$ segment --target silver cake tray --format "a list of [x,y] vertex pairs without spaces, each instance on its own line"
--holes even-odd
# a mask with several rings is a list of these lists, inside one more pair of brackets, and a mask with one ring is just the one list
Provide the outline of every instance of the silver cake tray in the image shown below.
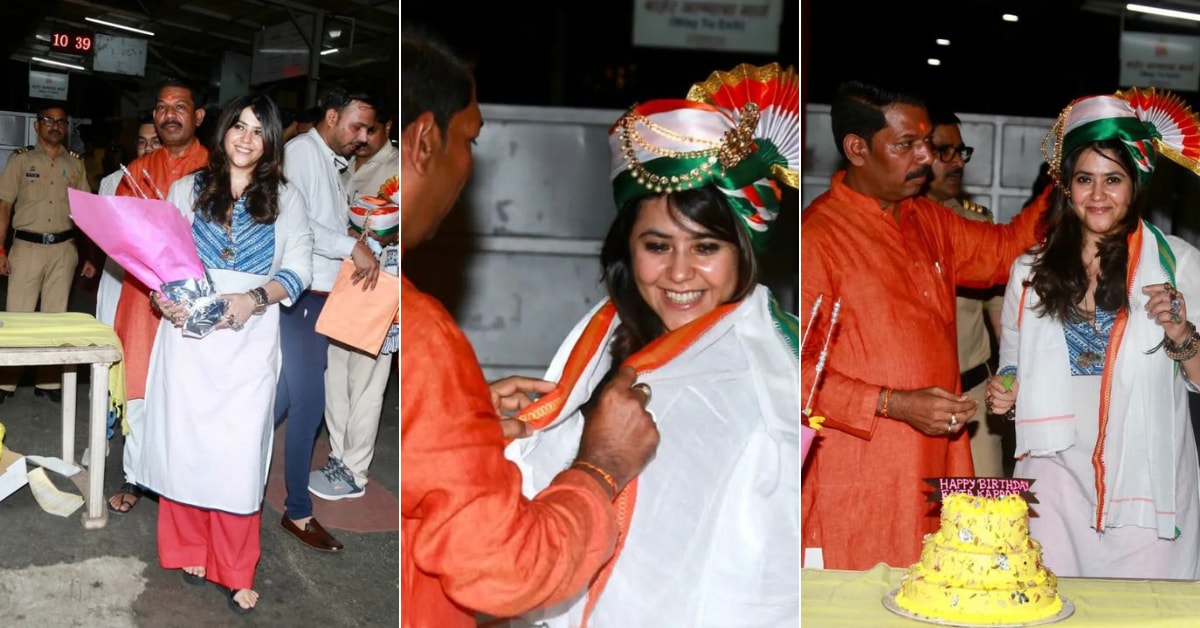
[[1060,595],[1063,605],[1062,609],[1054,615],[1043,619],[1025,622],[1011,623],[972,623],[928,617],[910,612],[899,607],[895,600],[899,589],[894,589],[882,598],[883,606],[888,610],[903,617],[921,622],[946,626],[969,628],[978,628],[984,626],[992,628],[1017,628],[1031,626],[1038,626],[1060,622],[1072,615],[1075,609],[1074,604],[1068,599]]

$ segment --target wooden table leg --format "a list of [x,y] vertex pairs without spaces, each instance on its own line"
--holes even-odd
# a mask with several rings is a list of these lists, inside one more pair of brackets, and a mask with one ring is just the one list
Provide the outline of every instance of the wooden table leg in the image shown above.
[[109,388],[108,374],[111,363],[92,363],[91,368],[91,393],[89,419],[89,473],[86,506],[86,510],[83,517],[83,524],[86,529],[97,529],[105,527],[108,521],[108,512],[104,502],[103,485],[105,472],[107,424]]

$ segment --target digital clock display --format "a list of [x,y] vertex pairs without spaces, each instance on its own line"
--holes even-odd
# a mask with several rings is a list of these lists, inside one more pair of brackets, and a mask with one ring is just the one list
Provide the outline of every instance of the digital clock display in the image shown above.
[[50,49],[59,52],[81,55],[89,55],[93,53],[94,45],[94,36],[91,32],[56,30],[51,33]]

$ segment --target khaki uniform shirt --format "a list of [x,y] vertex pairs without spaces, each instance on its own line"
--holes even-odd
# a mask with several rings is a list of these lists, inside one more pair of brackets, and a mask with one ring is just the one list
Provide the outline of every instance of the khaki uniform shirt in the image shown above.
[[[985,313],[989,311],[1001,312],[1003,304],[1002,292],[991,290],[968,290],[959,288],[956,302],[958,358],[961,373],[988,361],[991,356],[991,348]],[[973,203],[968,206],[957,200],[953,200],[942,203],[963,218],[990,223],[994,222],[991,212],[983,206]]]
[[0,179],[0,199],[14,203],[11,225],[14,229],[39,233],[58,233],[75,228],[70,218],[67,188],[90,192],[84,161],[78,154],[63,148],[54,159],[39,144],[19,149],[11,155]]

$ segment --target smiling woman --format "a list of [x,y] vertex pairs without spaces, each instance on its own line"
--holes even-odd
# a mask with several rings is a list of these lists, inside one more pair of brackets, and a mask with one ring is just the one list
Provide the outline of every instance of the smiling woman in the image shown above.
[[530,406],[522,416],[542,431],[527,440],[514,442],[507,452],[521,467],[527,490],[547,486],[575,454],[585,417],[595,417],[603,406],[599,394],[623,366],[633,366],[662,438],[655,460],[615,501],[628,540],[590,588],[557,607],[531,613],[514,625],[593,625],[599,628],[638,625],[794,625],[798,618],[799,506],[799,404],[796,318],[784,313],[760,279],[759,255],[774,228],[784,185],[794,180],[799,158],[798,88],[794,71],[775,64],[717,73],[693,89],[692,100],[652,100],[628,110],[613,127],[608,140],[616,168],[611,180],[618,212],[603,243],[600,260],[608,296],[567,335],[545,377],[559,384],[543,406]]
[[[1044,562],[1057,576],[1200,579],[1200,480],[1187,391],[1200,381],[1200,337],[1188,304],[1200,300],[1200,251],[1182,239],[1167,235],[1142,218],[1147,188],[1160,153],[1196,173],[1199,162],[1200,121],[1180,99],[1167,92],[1135,89],[1077,99],[1064,109],[1042,146],[1056,185],[1046,219],[1046,240],[1013,263],[1005,299],[998,372],[987,390],[995,414],[1009,413],[1016,423],[1016,476],[1037,480],[1040,506],[1028,529],[1044,548]],[[1002,377],[1016,378],[1009,389]]]

